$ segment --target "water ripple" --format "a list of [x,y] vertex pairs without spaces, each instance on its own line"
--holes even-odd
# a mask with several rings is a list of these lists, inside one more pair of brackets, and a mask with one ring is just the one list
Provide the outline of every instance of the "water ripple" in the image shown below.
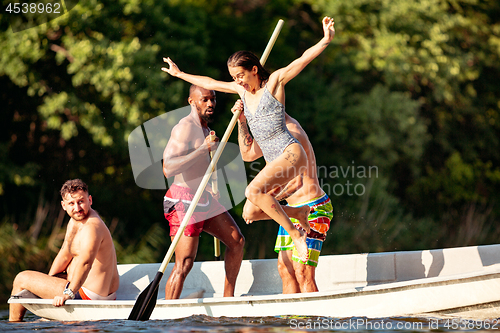
[[121,333],[134,332],[162,333],[169,332],[179,333],[184,332],[233,332],[244,333],[259,332],[263,333],[280,332],[404,332],[444,332],[448,331],[459,332],[490,332],[492,327],[485,329],[484,325],[474,326],[474,321],[464,321],[462,329],[458,327],[454,329],[449,325],[451,319],[428,317],[401,317],[370,319],[362,317],[340,318],[295,316],[263,317],[259,318],[251,317],[234,318],[226,317],[212,317],[201,315],[194,315],[188,318],[169,320],[151,320],[142,322],[125,320],[110,320],[75,322],[48,321],[28,313],[23,323],[8,323],[8,311],[0,311],[0,332],[14,333],[40,331],[45,333],[90,332],[102,333],[109,332],[117,332]]

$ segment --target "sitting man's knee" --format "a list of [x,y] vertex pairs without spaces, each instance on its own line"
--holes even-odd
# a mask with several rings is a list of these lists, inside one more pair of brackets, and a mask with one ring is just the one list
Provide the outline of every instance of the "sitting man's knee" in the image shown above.
[[13,285],[16,287],[22,287],[26,285],[26,282],[30,280],[30,276],[29,271],[23,271],[19,273],[18,273],[15,278],[13,282]]

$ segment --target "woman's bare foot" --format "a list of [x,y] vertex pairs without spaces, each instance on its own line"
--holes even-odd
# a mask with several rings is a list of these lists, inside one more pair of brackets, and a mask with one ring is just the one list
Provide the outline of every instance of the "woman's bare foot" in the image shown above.
[[306,242],[307,234],[301,231],[301,236],[298,238],[293,240],[296,250],[297,248],[298,257],[301,261],[305,263],[308,261],[309,257],[309,253]]
[[242,217],[246,223],[246,224],[250,224],[254,221],[253,220],[248,218],[248,216],[245,211],[244,209],[242,216]]

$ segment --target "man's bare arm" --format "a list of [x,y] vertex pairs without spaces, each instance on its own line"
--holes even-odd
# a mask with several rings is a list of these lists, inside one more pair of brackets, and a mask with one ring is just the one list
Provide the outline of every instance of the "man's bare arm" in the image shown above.
[[86,281],[95,259],[98,253],[103,238],[102,233],[99,232],[98,227],[93,224],[84,227],[80,230],[79,241],[80,246],[78,254],[73,260],[71,270],[71,274],[68,278],[69,284],[68,288],[76,293]]
[[[77,244],[75,250],[76,255],[72,259],[71,269],[66,279],[70,282],[67,288],[71,289],[72,292],[76,294],[88,278],[88,276],[99,250],[103,238],[102,234],[99,230],[100,220],[96,223],[92,217],[86,221],[85,226],[79,229],[77,237],[78,237]],[[64,294],[62,295],[56,295],[53,300],[53,306],[63,306],[67,300],[71,299],[69,295]]]
[[195,150],[190,144],[193,140],[191,131],[189,125],[184,125],[178,124],[172,131],[171,137],[163,153],[163,172],[166,178],[174,176],[181,173],[194,165],[202,158],[208,158],[209,149],[216,149],[217,143],[210,142],[209,138],[206,138],[204,143]]
[[69,247],[67,243],[67,239],[70,228],[70,224],[68,224],[68,229],[66,233],[65,238],[61,247],[52,264],[48,274],[50,276],[54,276],[60,273],[65,271],[72,259],[72,255],[69,251]]

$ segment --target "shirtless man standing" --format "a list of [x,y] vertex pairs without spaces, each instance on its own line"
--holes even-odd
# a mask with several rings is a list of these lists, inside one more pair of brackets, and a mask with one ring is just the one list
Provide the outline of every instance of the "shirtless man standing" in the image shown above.
[[[283,209],[297,228],[301,228],[298,220],[307,219],[311,228],[306,240],[309,252],[309,258],[307,262],[302,262],[298,257],[297,252],[290,237],[284,228],[280,226],[275,247],[275,251],[279,253],[278,260],[278,270],[282,279],[284,293],[317,292],[318,288],[315,281],[315,270],[317,266],[319,255],[333,216],[333,208],[329,198],[322,189],[317,178],[317,169],[314,151],[306,133],[297,121],[285,113],[286,126],[290,132],[302,144],[307,156],[307,167],[302,170],[296,170],[297,176],[282,188],[278,188],[272,191],[278,201],[286,200],[288,204]],[[238,141],[243,160],[248,162],[253,161],[262,156],[260,148],[249,132],[245,117],[242,111],[238,121],[239,127]],[[243,212],[243,218],[248,224],[254,221],[271,219],[264,212],[247,200]],[[238,99],[231,111],[242,110],[244,104]]]
[[[67,182],[61,187],[62,207],[70,217],[65,236],[62,246],[53,263],[48,274],[34,271],[23,271],[16,276],[13,285],[12,296],[25,289],[42,298],[53,298],[53,306],[63,306],[65,302],[70,299],[101,300],[115,300],[119,284],[116,254],[111,235],[108,229],[97,213],[91,207],[93,198],[89,195],[87,185],[78,178]],[[18,322],[23,320],[26,310],[22,304],[11,303],[10,306],[9,321]]]
[[[191,107],[191,111],[189,115],[183,118],[179,122],[172,130],[171,135],[163,154],[163,171],[166,178],[174,176],[174,180],[164,198],[164,214],[170,225],[170,235],[173,239],[210,163],[210,151],[215,151],[218,143],[211,141],[209,123],[213,120],[216,98],[214,91],[191,85],[188,101]],[[225,273],[224,296],[234,296],[235,285],[243,257],[244,239],[239,228],[232,217],[218,201],[218,195],[212,193],[209,184],[200,200],[181,237],[175,250],[175,264],[171,274],[166,283],[165,294],[165,299],[176,299],[180,297],[185,279],[192,268],[197,252],[199,241],[199,236],[202,230],[219,239],[226,245],[225,258]]]

